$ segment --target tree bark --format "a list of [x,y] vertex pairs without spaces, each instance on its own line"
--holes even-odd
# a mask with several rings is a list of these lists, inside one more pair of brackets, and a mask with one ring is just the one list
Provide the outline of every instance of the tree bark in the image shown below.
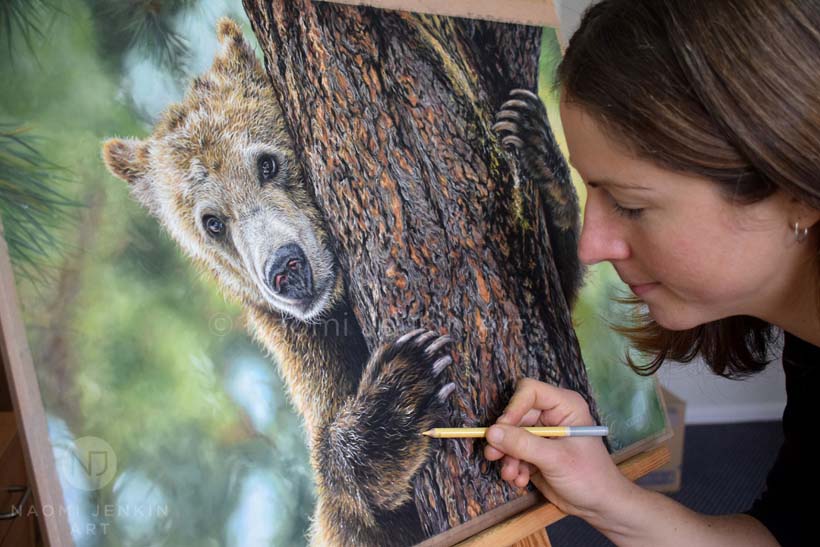
[[[449,426],[473,426],[489,424],[500,414],[520,377],[534,377],[580,391],[591,402],[586,375],[543,225],[538,195],[528,180],[516,188],[512,157],[502,150],[491,128],[495,112],[513,87],[536,88],[541,30],[537,28],[422,15],[302,0],[244,0],[245,7],[265,55],[267,70],[286,117],[304,173],[335,240],[335,252],[346,278],[349,298],[370,349],[417,326],[433,327],[454,337],[453,363],[447,372],[457,388],[450,401]],[[434,441],[431,461],[415,480],[416,503],[427,535],[436,535],[523,494],[500,481],[497,470],[482,458],[482,444],[469,441]]]

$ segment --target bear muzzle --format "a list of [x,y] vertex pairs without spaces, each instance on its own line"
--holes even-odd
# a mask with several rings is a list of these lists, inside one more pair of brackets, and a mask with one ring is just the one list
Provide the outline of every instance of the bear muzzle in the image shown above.
[[271,290],[279,297],[305,304],[313,298],[314,294],[311,266],[299,244],[289,243],[277,249],[270,261],[270,265],[267,271],[266,282]]

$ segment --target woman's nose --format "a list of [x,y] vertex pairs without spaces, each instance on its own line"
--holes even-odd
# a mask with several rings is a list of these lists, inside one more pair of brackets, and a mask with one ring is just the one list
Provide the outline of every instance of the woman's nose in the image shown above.
[[623,234],[624,230],[620,219],[613,218],[601,204],[596,203],[592,196],[588,195],[584,213],[584,220],[578,248],[579,259],[586,265],[590,265],[604,261],[615,261],[627,259],[630,254],[630,248]]

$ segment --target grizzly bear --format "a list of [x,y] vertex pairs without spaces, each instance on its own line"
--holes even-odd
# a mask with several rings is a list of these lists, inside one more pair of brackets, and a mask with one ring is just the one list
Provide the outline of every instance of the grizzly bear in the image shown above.
[[412,496],[412,478],[427,460],[430,440],[420,433],[445,420],[443,403],[455,385],[443,385],[441,372],[453,361],[446,351],[451,339],[432,330],[414,329],[370,354],[346,296],[344,284],[320,211],[312,201],[266,74],[235,22],[223,18],[216,29],[221,48],[209,71],[195,79],[182,103],[170,106],[147,139],[111,139],[103,144],[103,159],[112,173],[127,182],[133,197],[154,216],[202,271],[210,272],[223,292],[242,303],[251,333],[275,356],[294,404],[306,421],[317,488],[317,507],[311,531],[311,542],[323,545],[409,545],[424,539]]

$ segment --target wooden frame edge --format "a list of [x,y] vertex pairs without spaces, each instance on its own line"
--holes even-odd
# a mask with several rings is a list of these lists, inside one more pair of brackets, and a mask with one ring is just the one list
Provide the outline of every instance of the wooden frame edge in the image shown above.
[[446,16],[488,20],[500,22],[522,24],[534,26],[559,28],[559,17],[553,0],[507,0],[500,2],[493,0],[448,0],[444,2],[437,0],[320,0],[344,4],[376,7],[380,8]]
[[33,491],[38,520],[45,544],[54,547],[68,547],[73,545],[62,491],[57,472],[51,443],[48,434],[47,421],[25,329],[20,312],[20,308],[1,217],[0,220],[0,357],[4,363],[22,446],[25,453],[27,474]]

